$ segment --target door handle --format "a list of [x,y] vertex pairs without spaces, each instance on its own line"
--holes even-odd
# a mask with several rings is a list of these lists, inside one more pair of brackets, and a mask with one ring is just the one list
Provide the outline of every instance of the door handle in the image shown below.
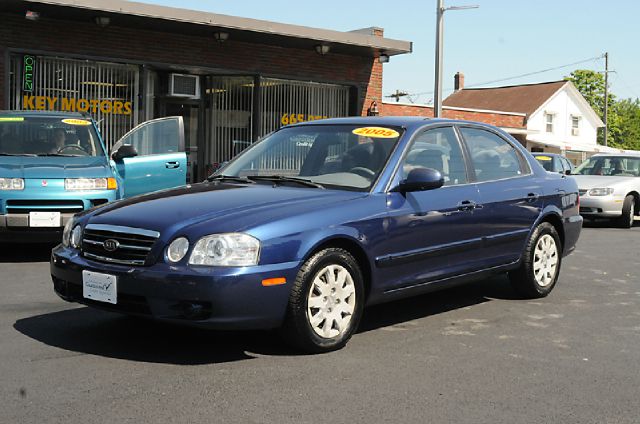
[[176,161],[165,162],[165,167],[168,169],[174,169],[179,167],[180,165],[180,163]]
[[457,209],[460,211],[471,211],[477,208],[481,208],[482,206],[477,204],[476,202],[470,200],[466,200],[461,202],[457,205]]

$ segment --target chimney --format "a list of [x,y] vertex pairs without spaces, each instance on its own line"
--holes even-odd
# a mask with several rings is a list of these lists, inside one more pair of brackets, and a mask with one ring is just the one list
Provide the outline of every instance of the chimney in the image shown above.
[[461,72],[457,72],[454,77],[454,90],[457,91],[464,89],[464,74]]

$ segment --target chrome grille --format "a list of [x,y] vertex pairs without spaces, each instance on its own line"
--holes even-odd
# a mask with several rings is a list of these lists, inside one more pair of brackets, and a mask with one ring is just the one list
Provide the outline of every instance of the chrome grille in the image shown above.
[[160,233],[154,231],[130,227],[95,224],[90,224],[85,227],[83,234],[82,249],[83,256],[90,259],[108,263],[131,265],[145,265],[153,245],[160,235]]
[[579,189],[579,194],[580,196],[584,196],[587,192],[589,190],[583,189]]

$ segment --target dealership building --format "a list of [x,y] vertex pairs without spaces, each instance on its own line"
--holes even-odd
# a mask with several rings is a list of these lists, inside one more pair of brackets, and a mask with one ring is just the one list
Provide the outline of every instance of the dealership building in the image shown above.
[[374,114],[382,96],[382,66],[392,56],[411,52],[411,42],[383,38],[383,29],[375,27],[343,32],[118,0],[1,0],[0,9],[0,109],[56,110],[88,113],[96,119],[108,147],[137,124],[159,117],[180,115],[184,117],[190,172],[194,179],[200,179],[216,164],[227,160],[244,147],[285,124],[322,118]]

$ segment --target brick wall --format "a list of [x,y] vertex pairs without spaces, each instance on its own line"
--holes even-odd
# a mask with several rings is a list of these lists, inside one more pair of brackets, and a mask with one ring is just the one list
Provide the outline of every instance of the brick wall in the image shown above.
[[222,73],[226,71],[320,82],[337,83],[359,87],[359,110],[364,113],[374,97],[380,103],[382,88],[382,65],[373,58],[330,53],[324,56],[318,55],[314,49],[297,49],[235,41],[231,38],[223,43],[218,43],[211,37],[153,31],[140,28],[127,28],[111,25],[105,28],[100,28],[92,22],[65,21],[43,18],[35,22],[29,21],[20,15],[0,13],[0,100],[0,106],[5,107],[7,91],[4,85],[8,64],[3,63],[4,49],[9,48],[67,55],[86,55],[123,62],[137,62],[193,66],[216,69]]
[[[466,120],[487,123],[498,127],[521,128],[526,128],[526,120],[524,116],[518,115],[502,114],[487,112],[456,110],[443,108],[443,118]],[[416,116],[433,117],[433,108],[429,106],[400,104],[392,103],[385,103],[379,106],[381,116]]]

